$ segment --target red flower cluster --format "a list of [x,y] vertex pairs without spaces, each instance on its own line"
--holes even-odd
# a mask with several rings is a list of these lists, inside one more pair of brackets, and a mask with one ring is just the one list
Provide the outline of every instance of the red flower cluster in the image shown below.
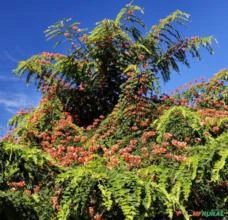
[[[175,155],[169,151],[168,147],[172,145],[179,149],[183,150],[184,149],[187,147],[187,142],[183,142],[175,140],[172,140],[171,143],[169,141],[163,142],[160,144],[153,144],[152,147],[152,154],[163,154],[165,158],[172,159],[179,162],[184,161],[186,158],[186,156],[180,155],[179,156]],[[166,140],[171,138],[172,136],[173,135],[169,133],[165,133],[165,136],[167,136]]]
[[219,126],[215,126],[211,128],[211,132],[215,134],[217,134],[221,131],[220,130]]
[[62,54],[56,53],[43,52],[42,51],[41,56],[43,56],[50,59],[59,58],[61,58],[66,57],[66,56]]
[[21,181],[17,182],[9,182],[6,184],[10,187],[17,188],[21,188],[25,187],[26,183],[25,185],[25,181]]
[[137,155],[132,155],[128,153],[126,153],[122,155],[124,159],[127,163],[127,166],[130,168],[139,166],[141,163],[141,157]]
[[97,128],[97,127],[104,118],[104,117],[102,114],[101,117],[100,115],[98,119],[94,119],[93,123],[82,130],[89,131],[93,129]]
[[149,119],[147,119],[143,121],[140,121],[139,126],[145,128],[149,126],[151,122],[151,120]]
[[119,159],[114,156],[112,156],[107,164],[107,166],[110,170],[111,169],[118,166],[120,162]]
[[102,220],[103,219],[102,216],[103,215],[97,214],[94,216],[94,220]]
[[173,136],[171,133],[164,133],[163,138],[166,142],[167,141],[170,140]]
[[20,115],[24,115],[28,113],[29,112],[24,111],[26,110],[21,109],[15,114]]
[[156,132],[154,131],[146,131],[148,132],[144,132],[141,138],[142,143],[147,143],[148,139],[156,136]]
[[59,210],[60,206],[59,204],[58,197],[56,196],[52,196],[54,197],[50,197],[51,202],[53,206],[53,209],[58,210]]
[[132,131],[136,131],[140,129],[136,126],[134,126],[130,127],[131,132]]
[[39,137],[42,141],[41,140],[41,145],[44,151],[50,154],[51,156],[59,161],[62,166],[68,166],[74,163],[78,164],[82,164],[86,163],[91,160],[92,160],[94,151],[95,151],[99,148],[95,146],[90,146],[87,150],[82,144],[86,142],[88,138],[86,135],[77,135],[78,131],[73,123],[73,118],[71,114],[65,112],[60,120],[56,123],[54,131],[50,132],[44,132],[40,133]]
[[166,156],[165,157],[169,159],[172,159],[179,162],[185,161],[187,158],[188,157],[180,155],[176,155],[169,153],[168,153],[164,155]]
[[219,110],[208,108],[204,108],[206,109],[202,109],[198,110],[198,113],[205,117],[210,117],[223,118],[228,117],[228,111]]
[[161,147],[161,146],[157,144],[153,144],[152,147],[152,153],[155,154],[163,154],[167,152],[167,148],[165,147]]
[[179,149],[185,149],[187,146],[187,142],[183,142],[173,139],[171,142],[173,146]]

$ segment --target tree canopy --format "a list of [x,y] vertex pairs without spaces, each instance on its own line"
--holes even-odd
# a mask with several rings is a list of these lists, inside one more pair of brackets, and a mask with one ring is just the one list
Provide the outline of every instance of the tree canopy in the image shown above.
[[[148,77],[147,90],[147,95],[154,95],[159,77],[168,82],[172,70],[179,72],[179,65],[182,64],[189,66],[187,55],[189,53],[195,58],[200,58],[199,50],[200,46],[205,47],[211,54],[213,51],[210,45],[213,41],[213,37],[200,37],[182,38],[179,33],[175,24],[183,24],[188,21],[189,15],[179,10],[176,11],[167,17],[160,20],[158,24],[153,26],[147,33],[143,22],[136,12],[143,13],[143,10],[138,6],[129,4],[123,8],[114,20],[110,20],[106,19],[97,23],[96,27],[89,33],[80,27],[78,22],[70,24],[70,19],[62,20],[49,27],[45,32],[49,40],[62,34],[72,45],[72,49],[69,55],[53,54],[45,52],[34,56],[26,61],[22,61],[16,70],[16,74],[20,76],[26,73],[27,83],[31,80],[33,75],[37,82],[38,88],[42,87],[43,91],[54,84],[58,87],[57,93],[66,111],[70,112],[77,115],[80,125],[87,125],[100,115],[106,115],[112,111],[113,107],[117,104],[121,91],[121,85],[127,80],[126,69],[133,65],[137,66],[140,70],[140,75]],[[61,43],[61,39],[57,43]]]
[[[160,80],[168,81],[173,71],[179,72],[181,64],[189,66],[188,55],[200,59],[199,47],[204,47],[213,54],[211,45],[214,41],[213,37],[200,37],[182,38],[176,25],[186,23],[190,17],[187,13],[178,10],[160,21],[147,32],[141,16],[143,10],[138,6],[128,3],[113,20],[106,19],[98,23],[91,32],[81,29],[80,24],[67,19],[59,21],[49,27],[45,32],[48,39],[60,38],[56,45],[68,41],[71,46],[67,55],[45,52],[20,62],[15,72],[17,76],[25,76],[27,83],[34,82],[43,95],[38,106],[33,109],[19,111],[9,122],[12,129],[0,142],[0,218],[7,219],[92,219],[98,220],[119,219],[133,220],[138,219],[174,219],[180,217],[189,220],[195,210],[221,210],[217,214],[223,217],[227,202],[226,192],[227,188],[228,100],[227,90],[228,70],[224,69],[207,81],[202,79],[179,88],[171,95],[161,94],[159,87]],[[199,215],[204,216],[202,211]]]

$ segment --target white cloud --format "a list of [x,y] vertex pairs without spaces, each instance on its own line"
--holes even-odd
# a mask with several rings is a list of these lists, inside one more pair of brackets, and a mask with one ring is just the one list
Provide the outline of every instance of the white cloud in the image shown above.
[[0,107],[3,107],[4,110],[10,112],[10,113],[14,113],[20,109],[25,108],[29,108],[34,106],[38,103],[36,103],[37,98],[34,98],[34,96],[32,96],[22,93],[12,94],[1,92],[0,93]]
[[5,107],[5,109],[4,110],[12,114],[15,114],[16,111],[15,108]]
[[[0,73],[0,82],[11,82],[13,81],[18,82],[22,80],[18,77],[12,75],[14,74],[6,74]],[[0,69],[1,71],[1,67]]]

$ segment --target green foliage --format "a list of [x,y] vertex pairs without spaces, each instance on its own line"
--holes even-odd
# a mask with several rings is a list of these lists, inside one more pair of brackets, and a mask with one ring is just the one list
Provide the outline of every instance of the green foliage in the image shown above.
[[[187,51],[195,58],[200,58],[199,49],[201,45],[211,52],[212,37],[201,38],[197,37],[182,39],[174,24],[178,23],[182,24],[188,21],[189,15],[179,10],[164,18],[145,35],[140,32],[145,26],[136,12],[144,12],[139,6],[128,4],[117,16],[114,20],[106,19],[97,23],[95,28],[90,32],[79,28],[79,23],[71,23],[70,19],[60,21],[49,27],[45,32],[48,39],[64,36],[64,40],[70,42],[72,47],[68,55],[54,54],[46,52],[34,56],[19,64],[15,72],[20,77],[27,76],[27,82],[34,80],[43,94],[39,107],[26,112],[21,110],[9,123],[13,130],[0,141],[0,219],[7,219],[90,219],[103,220],[120,219],[132,220],[143,219],[176,219],[176,211],[181,211],[185,219],[190,219],[189,210],[225,209],[227,201],[225,190],[227,186],[228,127],[227,98],[227,70],[222,71],[209,81],[194,85],[173,96],[159,96],[159,85],[160,75],[165,81],[169,79],[172,70],[179,71],[179,64],[189,65],[187,58]],[[214,103],[207,102],[210,98]]]
[[34,220],[38,219],[38,216],[34,209],[33,205],[29,199],[24,196],[23,195],[21,192],[3,191],[0,190],[0,215],[2,219],[23,219],[30,220],[28,219]]
[[166,111],[160,118],[155,121],[154,120],[153,126],[156,126],[156,128],[158,132],[157,141],[161,142],[163,138],[163,136],[166,132],[170,132],[172,134],[179,140],[183,140],[187,137],[192,137],[190,138],[194,139],[194,137],[201,137],[202,135],[202,128],[200,124],[201,121],[199,116],[196,113],[189,109],[185,107],[181,106],[175,106]]
[[184,89],[177,92],[176,97],[187,99],[191,105],[196,105],[200,107],[201,108],[206,108],[221,109],[221,110],[228,104],[227,91],[227,85],[228,79],[227,81],[228,70],[224,69],[215,74],[210,80],[209,82],[203,80],[202,82],[193,83],[188,87]]
[[[96,211],[101,213],[108,218],[116,213],[120,208],[126,219],[143,219],[149,217],[155,217],[156,209],[162,209],[171,219],[175,209],[180,209],[184,214],[186,219],[189,219],[186,207],[190,194],[193,190],[192,185],[196,182],[199,184],[206,180],[210,181],[206,173],[211,173],[213,180],[218,182],[218,178],[214,178],[215,174],[219,176],[219,170],[223,168],[224,164],[227,159],[227,154],[223,154],[227,140],[227,133],[216,140],[213,140],[205,146],[198,146],[189,150],[189,155],[191,155],[187,161],[181,164],[170,164],[162,159],[159,164],[149,166],[135,171],[129,171],[120,167],[114,170],[108,170],[105,166],[103,160],[97,160],[84,166],[77,167],[62,174],[58,177],[57,184],[61,184],[63,188],[61,199],[61,207],[59,213],[59,219],[66,219],[70,216],[74,216],[76,219],[84,216],[89,207],[95,207]],[[214,155],[223,155],[221,159],[213,160]],[[157,180],[151,182],[151,176],[157,176]],[[205,148],[207,148],[208,153],[205,155]],[[214,166],[210,167],[212,162]],[[203,172],[202,169],[208,169]],[[71,208],[74,205],[75,209]],[[99,206],[94,206],[96,204]]]
[[4,161],[4,164],[1,164],[1,181],[3,185],[10,181],[15,180],[25,180],[30,186],[37,184],[38,179],[37,178],[38,173],[40,178],[48,178],[43,171],[45,170],[51,174],[51,170],[48,164],[49,163],[55,164],[55,161],[49,156],[51,155],[46,154],[42,151],[34,147],[29,146],[25,146],[19,145],[15,143],[9,143],[5,142],[1,144],[1,160]]
[[[6,219],[19,219],[17,218],[26,219],[48,219],[54,214],[49,200],[50,194],[50,189],[53,188],[53,179],[60,170],[53,159],[42,151],[30,146],[24,146],[13,143],[5,143],[1,143],[0,150],[1,153],[0,178],[1,185],[0,190],[0,217]],[[37,187],[41,182],[46,184],[46,186],[49,190],[42,189],[42,194],[39,192],[29,196]],[[19,187],[19,183],[23,184]]]

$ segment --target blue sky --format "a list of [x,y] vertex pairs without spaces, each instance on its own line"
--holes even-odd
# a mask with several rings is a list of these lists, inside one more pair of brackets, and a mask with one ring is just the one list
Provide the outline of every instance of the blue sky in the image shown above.
[[[54,42],[46,42],[43,31],[50,25],[62,18],[72,17],[76,21],[81,21],[81,26],[91,29],[97,21],[107,18],[114,18],[118,11],[130,0],[41,0],[37,1],[25,0],[9,0],[0,2],[0,25],[1,29],[0,42],[0,136],[5,134],[7,122],[15,112],[22,108],[35,106],[39,103],[40,96],[33,85],[26,86],[24,81],[13,76],[12,71],[20,60],[26,59],[34,54],[44,51],[57,52],[63,52],[52,48]],[[202,61],[192,60],[190,69],[185,67],[181,68],[181,78],[177,73],[173,73],[171,79],[168,83],[162,85],[163,91],[169,91],[182,84],[196,79],[202,76],[208,78],[221,69],[227,68],[228,46],[228,0],[139,0],[134,2],[145,8],[145,13],[143,17],[148,28],[149,28],[161,18],[165,17],[174,10],[179,9],[191,14],[191,21],[186,28],[181,27],[183,36],[193,36],[197,35],[202,36],[213,35],[218,41],[218,45],[215,45],[215,53],[212,57],[205,52],[202,53]]]

